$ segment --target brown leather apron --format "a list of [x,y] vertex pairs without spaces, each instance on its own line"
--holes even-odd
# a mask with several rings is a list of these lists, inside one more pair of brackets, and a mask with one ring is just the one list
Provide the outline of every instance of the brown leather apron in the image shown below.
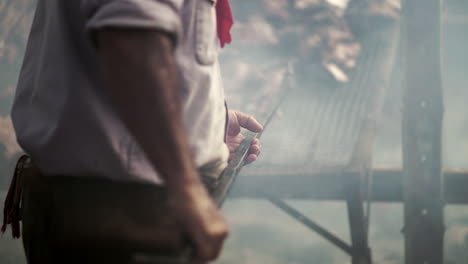
[[[188,263],[189,255],[189,243],[168,208],[166,190],[163,186],[132,182],[118,182],[96,177],[43,176],[27,156],[22,156],[18,162],[5,203],[3,230],[5,231],[7,224],[11,224],[14,237],[20,237],[20,227],[19,222],[22,218],[23,240],[28,263],[111,263],[166,263]],[[214,163],[199,170],[208,185],[211,178],[222,171]]]

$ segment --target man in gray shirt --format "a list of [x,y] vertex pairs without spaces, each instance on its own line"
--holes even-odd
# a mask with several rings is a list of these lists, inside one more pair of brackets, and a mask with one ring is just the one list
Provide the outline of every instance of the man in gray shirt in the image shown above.
[[[41,172],[53,181],[54,177],[66,178],[97,177],[124,184],[133,182],[166,186],[169,205],[175,218],[194,246],[194,260],[205,262],[216,258],[228,233],[226,222],[210,198],[200,179],[199,168],[211,167],[210,176],[219,175],[226,166],[229,155],[243,139],[240,130],[241,125],[255,132],[261,131],[261,125],[252,118],[239,112],[229,111],[228,146],[225,142],[226,111],[217,55],[219,47],[216,31],[215,0],[39,0],[20,77],[12,113],[12,117],[19,143]],[[45,261],[31,250],[34,245],[25,244],[29,263]],[[254,141],[247,162],[255,161],[260,150],[259,141]]]

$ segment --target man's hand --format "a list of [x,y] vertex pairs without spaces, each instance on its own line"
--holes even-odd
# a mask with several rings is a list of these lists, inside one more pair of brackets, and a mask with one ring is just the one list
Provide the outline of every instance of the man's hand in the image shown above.
[[[229,161],[234,157],[235,153],[245,138],[241,132],[241,128],[244,128],[253,132],[260,133],[263,129],[262,125],[254,118],[248,115],[238,111],[233,110],[229,110],[229,120],[227,132],[227,136],[226,143],[229,149],[230,153]],[[250,149],[245,161],[248,164],[256,161],[261,150],[261,145],[259,139],[253,139]]]
[[219,256],[225,240],[229,232],[227,222],[208,194],[204,186],[197,184],[183,190],[177,191],[169,194],[169,205],[177,220],[184,229],[183,231],[189,235],[190,242],[194,247],[194,252],[193,256],[195,263],[203,263],[214,260]]
[[[202,183],[192,156],[188,138],[183,124],[177,63],[174,54],[174,48],[171,39],[166,33],[150,30],[122,29],[111,28],[95,32],[102,64],[102,69],[106,82],[106,93],[110,96],[109,100],[122,122],[141,147],[150,161],[164,180],[169,194],[169,203],[174,215],[182,230],[187,233],[189,238],[193,244],[195,261],[211,261],[219,255],[224,241],[228,233],[227,225],[219,210],[209,196]],[[148,122],[148,116],[152,118],[154,122]]]

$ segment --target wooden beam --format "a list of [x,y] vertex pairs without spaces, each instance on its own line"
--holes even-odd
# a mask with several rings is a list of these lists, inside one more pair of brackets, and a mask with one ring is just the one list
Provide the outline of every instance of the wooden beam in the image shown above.
[[345,174],[344,190],[344,194],[346,198],[349,225],[350,229],[350,235],[352,247],[351,264],[372,264],[371,251],[369,246],[368,237],[367,219],[364,211],[364,198],[363,191],[367,188],[362,188],[362,180],[365,172]]
[[271,198],[268,200],[274,205],[284,212],[298,221],[304,225],[308,228],[314,231],[322,237],[352,257],[354,255],[353,248],[341,239],[317,223],[289,205],[285,202],[279,199]]
[[[274,197],[280,199],[315,200],[318,201],[345,201],[345,195],[343,187],[349,175],[338,173],[325,173],[323,174],[303,174],[281,175],[240,175],[231,193],[230,198],[265,199],[269,197]],[[395,168],[381,168],[373,170],[372,196],[371,202],[402,202],[403,198],[402,175],[401,169]],[[444,190],[446,203],[451,204],[468,204],[468,170],[446,170],[444,173]],[[363,197],[367,197],[366,189]]]
[[441,142],[443,111],[441,71],[441,53],[440,49],[441,35],[441,0],[402,0],[403,25],[402,29],[404,71],[403,86],[403,120],[402,124],[404,208],[405,264],[443,264],[443,257],[444,217],[443,210],[444,205],[443,184],[441,166]]
[[[356,171],[361,173],[350,173],[346,179],[344,186],[344,194],[346,199],[351,241],[353,249],[352,264],[371,264],[372,261],[368,238],[368,228],[370,205],[365,211],[363,201],[366,184],[371,182],[369,171],[372,166],[372,152],[377,134],[378,124],[380,120],[385,100],[387,88],[393,71],[399,36],[397,20],[360,14],[359,16],[352,15],[348,17],[354,22],[354,26],[360,30],[359,38],[363,52],[360,56],[358,65],[362,65],[352,78],[351,86],[370,88],[367,101],[366,115],[362,121],[359,133],[353,149],[351,157],[345,171]],[[376,30],[375,24],[379,25]]]
[[445,16],[443,20],[445,23],[452,24],[464,24],[468,23],[468,16],[466,15],[448,15],[450,16]]

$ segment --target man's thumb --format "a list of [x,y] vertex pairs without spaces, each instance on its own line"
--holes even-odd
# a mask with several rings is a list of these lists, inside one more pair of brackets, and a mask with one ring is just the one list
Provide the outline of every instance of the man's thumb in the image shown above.
[[254,132],[258,133],[263,131],[263,126],[254,118],[253,117],[241,112],[235,111],[235,114],[237,118],[237,120],[240,126],[241,127],[245,128],[253,132]]

